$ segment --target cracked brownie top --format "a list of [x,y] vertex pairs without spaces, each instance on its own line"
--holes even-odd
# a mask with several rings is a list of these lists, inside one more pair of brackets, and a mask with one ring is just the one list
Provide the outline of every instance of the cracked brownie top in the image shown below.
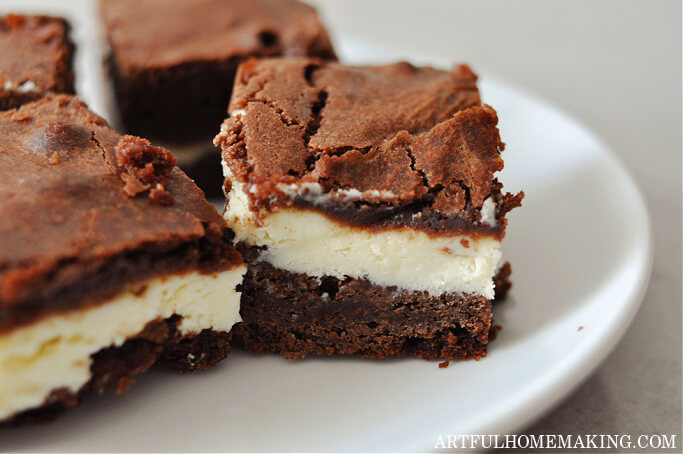
[[249,60],[239,68],[227,118],[214,142],[223,148],[223,157],[232,175],[226,178],[226,194],[234,182],[244,184],[254,213],[292,204],[320,210],[337,219],[352,223],[385,227],[406,224],[432,231],[474,229],[475,224],[481,232],[502,235],[505,223],[482,223],[482,208],[489,197],[495,204],[495,218],[499,219],[520,202],[522,195],[503,194],[494,174],[504,166],[500,154],[504,147],[499,136],[496,111],[481,103],[474,73],[464,64],[447,71],[413,66],[404,62],[386,66],[354,67],[312,59],[290,59]]
[[231,235],[222,218],[190,179],[175,166],[175,157],[162,148],[154,147],[143,139],[120,135],[76,97],[65,95],[52,95],[17,109],[0,112],[0,270],[0,330],[35,317],[43,312],[64,308],[83,299],[81,294],[68,294],[74,283],[84,281],[78,288],[80,293],[95,292],[94,303],[107,295],[108,289],[154,275],[200,269],[208,271],[230,268],[242,259],[225,238]]

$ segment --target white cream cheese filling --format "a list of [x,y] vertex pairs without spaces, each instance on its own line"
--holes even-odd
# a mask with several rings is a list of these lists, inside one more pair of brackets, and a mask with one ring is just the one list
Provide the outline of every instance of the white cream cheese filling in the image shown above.
[[[0,421],[17,412],[41,406],[52,390],[64,388],[76,393],[90,378],[91,355],[104,348],[122,345],[125,341],[141,332],[148,322],[169,317],[175,314],[183,316],[178,329],[182,334],[197,333],[204,329],[228,332],[239,321],[240,293],[235,290],[246,271],[246,266],[242,265],[223,272],[212,274],[191,273],[154,279],[125,291],[107,302],[94,307],[52,316],[0,336]],[[145,288],[140,294],[136,289]]]
[[431,236],[422,231],[406,227],[382,231],[374,231],[341,224],[315,211],[292,207],[280,209],[272,213],[261,213],[260,226],[249,208],[248,195],[244,184],[232,178],[230,170],[224,162],[224,173],[232,182],[224,217],[235,233],[235,242],[243,241],[250,245],[267,246],[258,258],[284,270],[318,277],[329,276],[367,279],[377,285],[411,291],[426,291],[433,295],[448,293],[470,293],[484,296],[491,300],[494,296],[493,278],[501,260],[500,242],[491,236],[470,237],[466,235]]

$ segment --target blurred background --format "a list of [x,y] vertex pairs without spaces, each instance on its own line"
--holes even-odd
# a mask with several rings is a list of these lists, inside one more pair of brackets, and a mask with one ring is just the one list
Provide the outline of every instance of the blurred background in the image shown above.
[[607,433],[636,434],[648,433],[677,434],[681,441],[681,321],[682,317],[681,248],[682,229],[681,144],[681,1],[598,0],[560,1],[531,0],[423,1],[372,0],[317,0],[309,2],[317,6],[332,35],[354,38],[377,46],[404,49],[406,56],[452,56],[453,61],[467,61],[476,72],[507,81],[558,106],[588,126],[623,161],[645,195],[653,225],[655,256],[651,281],[642,308],[620,344],[599,369],[561,405],[528,429],[528,433],[593,434]]

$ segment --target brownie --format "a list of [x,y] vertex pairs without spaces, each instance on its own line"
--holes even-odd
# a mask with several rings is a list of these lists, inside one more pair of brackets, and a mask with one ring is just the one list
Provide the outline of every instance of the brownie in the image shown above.
[[68,22],[60,17],[12,15],[0,17],[0,110],[6,110],[40,98],[51,92],[60,93],[74,93],[74,77],[72,65],[74,46],[69,36],[70,26]]
[[412,355],[429,359],[478,359],[486,354],[494,298],[503,298],[510,286],[510,266],[501,259],[500,247],[507,225],[506,213],[521,204],[523,193],[505,193],[495,174],[503,168],[497,112],[481,102],[474,72],[464,64],[447,71],[403,63],[380,66],[351,66],[310,58],[276,58],[246,61],[238,70],[228,116],[214,142],[222,148],[227,199],[225,217],[250,265],[242,285],[242,322],[232,335],[235,343],[255,352],[274,351],[294,359],[311,354],[351,354],[374,357]]
[[[234,290],[244,272],[243,259],[231,244],[233,234],[194,183],[175,164],[177,159],[168,151],[140,138],[118,134],[76,97],[65,95],[48,95],[40,100],[0,113],[0,245],[0,360],[14,365],[0,372],[0,381],[25,374],[28,379],[42,380],[39,375],[24,370],[21,361],[27,350],[36,347],[35,358],[25,366],[43,360],[74,374],[64,393],[55,383],[55,395],[45,396],[45,404],[76,402],[87,389],[100,389],[102,380],[120,375],[126,384],[131,376],[158,361],[183,370],[206,367],[227,355],[231,316],[238,318],[239,294]],[[155,336],[142,364],[134,365],[138,352],[111,371],[104,370],[99,361],[105,350],[127,351],[131,339],[148,339],[143,325],[163,322],[165,334]],[[36,407],[20,408],[12,403],[12,395],[30,391],[7,384],[0,391],[0,420],[8,420]],[[62,361],[60,355],[71,355],[75,348],[88,354]],[[193,300],[200,316],[184,305]],[[51,330],[57,330],[54,338],[39,340]],[[189,285],[199,296],[183,292]],[[101,330],[87,323],[104,322]],[[211,306],[218,298],[222,304],[217,308]],[[74,373],[65,362],[78,369]],[[37,396],[29,396],[36,405]]]
[[175,154],[183,154],[183,148],[197,143],[195,152],[180,166],[208,192],[218,196],[220,173],[210,141],[225,116],[237,65],[249,57],[284,55],[314,56],[326,59],[336,59],[329,37],[312,7],[293,0],[202,0],[190,2],[182,0],[100,0],[100,6],[111,49],[109,64],[123,125],[128,132],[164,142]]

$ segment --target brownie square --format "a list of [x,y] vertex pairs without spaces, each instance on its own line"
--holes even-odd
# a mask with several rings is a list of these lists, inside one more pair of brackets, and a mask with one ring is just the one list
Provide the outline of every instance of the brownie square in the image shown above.
[[133,376],[158,363],[184,371],[207,368],[228,355],[231,326],[239,320],[239,285],[246,268],[231,241],[233,234],[196,185],[175,165],[176,159],[169,151],[134,136],[121,136],[77,98],[69,95],[48,95],[42,99],[0,113],[0,306],[0,423],[24,421],[53,415],[56,411],[77,404],[85,394],[110,388],[123,393],[133,382]]
[[351,354],[379,358],[404,354],[443,360],[484,357],[491,329],[493,300],[502,298],[509,287],[510,266],[503,261],[500,246],[507,224],[506,213],[520,204],[523,194],[504,193],[495,175],[503,166],[496,110],[481,103],[474,73],[464,64],[447,71],[401,63],[391,65],[357,67],[305,58],[250,60],[239,67],[228,117],[214,143],[221,146],[228,202],[224,214],[249,265],[242,287],[241,323],[234,332],[235,342],[255,352],[274,351],[293,359],[309,355]]
[[297,55],[335,59],[335,54],[327,33],[313,8],[293,0],[201,0],[189,2],[184,0],[100,0],[100,7],[111,49],[110,62],[120,114],[125,128],[128,132],[172,143],[190,143],[203,139],[208,143],[225,116],[237,64],[252,56]]
[[8,15],[0,18],[0,110],[10,109],[40,98],[51,92],[60,93],[74,93],[74,76],[72,66],[74,46],[69,37],[70,27],[69,23],[61,18],[42,16]]

